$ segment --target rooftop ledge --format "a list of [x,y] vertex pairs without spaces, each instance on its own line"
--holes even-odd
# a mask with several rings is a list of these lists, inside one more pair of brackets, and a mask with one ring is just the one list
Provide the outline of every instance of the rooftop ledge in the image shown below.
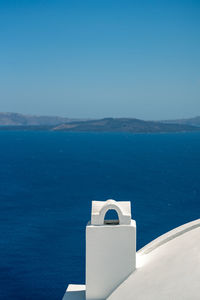
[[139,250],[137,253],[140,255],[148,254],[149,253],[160,246],[179,236],[196,228],[200,227],[200,219],[197,219],[197,220],[187,223],[176,228],[162,235],[151,242]]

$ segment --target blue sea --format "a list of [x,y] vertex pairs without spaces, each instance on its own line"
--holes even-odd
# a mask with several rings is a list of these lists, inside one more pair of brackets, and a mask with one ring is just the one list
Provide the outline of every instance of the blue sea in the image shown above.
[[158,236],[179,225],[200,218],[200,133],[164,134],[132,134],[46,132],[12,132],[0,131],[0,288],[0,299],[41,300],[58,300],[62,298],[68,283],[84,283],[85,271],[85,225],[90,218],[91,200],[104,200],[111,198],[118,200],[132,201],[132,217],[137,221],[137,245],[138,249]]

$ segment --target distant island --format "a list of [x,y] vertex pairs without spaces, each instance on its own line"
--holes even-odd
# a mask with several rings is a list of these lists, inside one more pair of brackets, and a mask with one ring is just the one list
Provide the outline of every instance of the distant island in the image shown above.
[[200,127],[200,116],[196,116],[198,117],[183,119],[169,120],[161,121],[168,124],[173,124],[171,123],[175,124],[188,125],[199,127]]
[[14,113],[0,113],[0,130],[24,130],[28,131],[33,130],[58,131],[85,132],[119,132],[142,133],[162,133],[185,132],[195,132],[200,131],[200,117],[196,117],[192,119],[173,120],[159,121],[146,121],[133,118],[108,118],[91,120],[83,119],[73,119],[61,117],[53,116],[38,116],[26,115]]

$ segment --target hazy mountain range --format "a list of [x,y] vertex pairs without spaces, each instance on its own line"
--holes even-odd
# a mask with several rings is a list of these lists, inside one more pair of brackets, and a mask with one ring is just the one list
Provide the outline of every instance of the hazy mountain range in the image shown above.
[[73,122],[73,120],[78,120],[76,119],[72,119],[63,117],[53,116],[43,116],[31,115],[27,115],[16,113],[0,113],[0,126],[55,126],[59,124],[71,122]]
[[15,113],[0,113],[0,130],[40,130],[63,131],[90,132],[120,132],[143,133],[152,133],[183,132],[187,132],[200,131],[200,117],[196,117],[191,119],[171,120],[159,121],[147,121],[131,118],[108,118],[91,120],[75,119],[53,116],[40,116],[26,115]]

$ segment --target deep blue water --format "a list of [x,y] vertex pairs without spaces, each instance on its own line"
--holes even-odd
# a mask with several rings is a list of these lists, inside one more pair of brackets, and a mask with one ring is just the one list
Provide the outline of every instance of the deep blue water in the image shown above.
[[139,135],[125,134],[38,132],[0,132],[0,287],[0,299],[41,300],[50,300],[61,299],[68,283],[84,283],[85,225],[90,218],[91,200],[105,200],[109,198],[132,201],[132,216],[137,222],[137,243],[138,249],[156,237],[177,226],[200,217],[200,133],[178,134],[143,134]]

